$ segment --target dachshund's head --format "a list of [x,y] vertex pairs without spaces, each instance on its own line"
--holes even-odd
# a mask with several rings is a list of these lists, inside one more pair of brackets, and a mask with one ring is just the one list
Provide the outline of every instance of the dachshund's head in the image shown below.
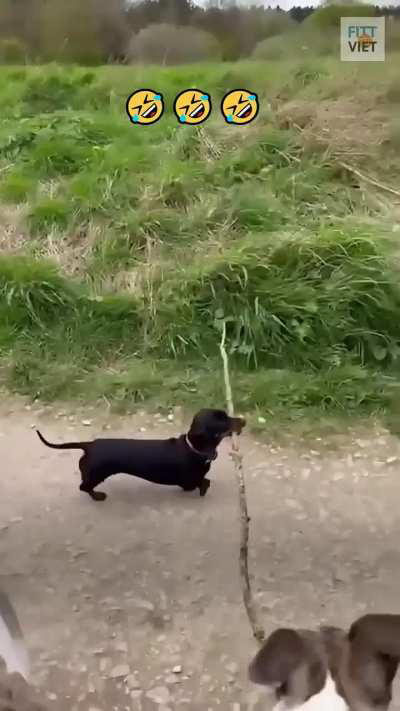
[[215,450],[223,439],[230,436],[234,433],[240,435],[247,421],[240,417],[230,417],[224,410],[212,409],[202,409],[193,418],[188,434],[190,441],[196,449],[201,451],[213,449]]

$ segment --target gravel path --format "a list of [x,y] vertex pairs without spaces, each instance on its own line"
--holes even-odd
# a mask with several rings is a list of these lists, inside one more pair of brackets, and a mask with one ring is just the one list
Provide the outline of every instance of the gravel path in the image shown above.
[[[126,476],[115,477],[102,487],[110,495],[105,503],[96,503],[78,491],[77,452],[54,452],[41,446],[32,428],[39,423],[48,438],[61,440],[118,434],[143,437],[177,433],[184,428],[177,414],[172,422],[140,414],[130,418],[100,417],[94,410],[83,413],[24,407],[21,401],[3,404],[0,414],[0,447],[2,467],[2,494],[0,502],[0,585],[12,596],[32,653],[34,682],[44,690],[50,708],[59,711],[216,711],[258,711],[270,708],[261,692],[246,681],[246,666],[255,649],[242,605],[238,576],[238,530],[236,485],[226,443],[212,470],[212,486],[206,498],[152,485]],[[279,447],[242,437],[251,519],[251,570],[266,629],[271,630],[278,624],[307,626],[325,622],[346,626],[364,611],[400,612],[400,514],[400,443],[383,431],[353,432],[330,440]],[[397,692],[393,708],[400,710],[400,696]]]

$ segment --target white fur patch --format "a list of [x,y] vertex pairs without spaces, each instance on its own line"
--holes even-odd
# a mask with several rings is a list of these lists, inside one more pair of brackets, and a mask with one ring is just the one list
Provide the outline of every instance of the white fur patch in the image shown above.
[[304,703],[300,705],[288,705],[286,701],[282,699],[277,703],[273,709],[273,711],[351,711],[345,701],[337,692],[334,681],[330,675],[328,674],[324,688],[317,694],[313,696]]

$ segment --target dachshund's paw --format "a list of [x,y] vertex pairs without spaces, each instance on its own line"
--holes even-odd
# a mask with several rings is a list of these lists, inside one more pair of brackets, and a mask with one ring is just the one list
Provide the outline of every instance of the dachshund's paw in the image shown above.
[[204,497],[207,492],[209,488],[211,483],[209,479],[204,478],[199,487],[200,496]]
[[102,501],[106,500],[107,496],[107,494],[103,492],[97,491],[90,491],[92,492],[88,492],[92,499],[96,501]]

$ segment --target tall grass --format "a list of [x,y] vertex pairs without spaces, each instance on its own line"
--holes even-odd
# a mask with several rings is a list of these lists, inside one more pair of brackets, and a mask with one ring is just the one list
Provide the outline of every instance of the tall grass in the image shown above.
[[75,360],[79,370],[89,369],[125,354],[135,352],[131,345],[137,341],[141,323],[138,306],[133,298],[122,295],[111,295],[103,297],[93,297],[80,286],[74,284],[60,275],[54,265],[22,257],[2,256],[0,260],[0,326],[2,353],[12,352],[14,363],[20,373],[28,374],[31,368],[42,373],[45,365],[54,360],[70,368]]
[[[396,245],[388,236],[393,225],[377,221],[378,205],[340,169],[330,150],[307,148],[298,131],[277,121],[271,105],[298,97],[309,102],[336,95],[347,74],[354,81],[354,68],[340,66],[329,58],[297,67],[282,61],[273,68],[254,62],[174,68],[106,68],[89,72],[76,68],[6,69],[0,70],[0,95],[4,109],[0,125],[0,214],[10,235],[0,258],[0,349],[2,377],[9,387],[42,398],[69,397],[106,398],[122,408],[161,397],[165,404],[223,402],[218,356],[221,321],[226,322],[238,406],[263,415],[302,417],[307,413],[370,412],[386,407],[389,392],[397,380],[400,333]],[[197,85],[212,93],[215,107],[213,117],[201,129],[179,126],[170,109],[175,94],[185,86]],[[218,100],[236,85],[257,90],[263,106],[256,123],[242,130],[227,126],[218,115]],[[148,131],[127,122],[123,102],[136,85],[162,89],[168,107],[164,118]],[[393,89],[397,65],[385,67],[387,111],[397,112]],[[8,208],[18,204],[18,231],[7,224]],[[360,66],[356,81],[369,83],[367,73]],[[20,236],[26,255],[21,257]]]
[[213,258],[206,257],[190,268],[182,269],[174,279],[166,279],[159,284],[157,313],[160,320],[160,340],[172,354],[186,353],[196,350],[199,354],[217,350],[215,327],[221,318],[227,322],[232,351],[239,361],[250,366],[278,367],[282,362],[288,367],[318,369],[352,363],[362,364],[391,363],[397,360],[400,328],[396,315],[400,307],[400,289],[388,255],[387,241],[376,239],[363,230],[330,229],[317,233],[276,238],[265,234],[250,237]]

